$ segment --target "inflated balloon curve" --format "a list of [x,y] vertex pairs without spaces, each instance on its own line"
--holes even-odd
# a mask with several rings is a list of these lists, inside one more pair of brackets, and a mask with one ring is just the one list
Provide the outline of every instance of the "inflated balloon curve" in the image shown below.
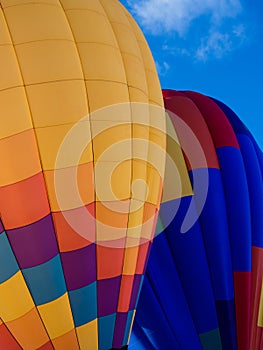
[[[162,182],[160,168],[165,160],[165,131],[154,129],[154,118],[161,128],[163,100],[154,62],[147,44],[136,23],[117,0],[61,0],[30,1],[18,0],[2,0],[0,11],[0,104],[1,122],[0,151],[2,164],[0,198],[1,229],[0,242],[0,349],[59,349],[64,350],[121,348],[127,344],[143,274],[159,206]],[[141,180],[148,189],[146,196],[139,192]],[[143,147],[136,145],[132,138],[139,138]],[[164,150],[158,152],[157,145]],[[147,224],[143,231],[143,221]],[[158,163],[158,170],[153,164]]]
[[[158,235],[154,240],[137,311],[131,343],[131,349],[216,349],[247,350],[262,349],[262,325],[263,225],[263,185],[262,181],[263,167],[263,158],[262,153],[253,137],[233,111],[221,102],[197,93],[188,91],[180,92],[168,90],[162,92],[172,126],[176,131],[183,153],[193,192],[182,190],[182,196],[174,200],[167,200],[163,195],[157,230]],[[202,146],[199,150],[195,145],[194,138],[189,133],[190,128]],[[172,182],[164,181],[164,194],[172,187]],[[183,222],[191,210],[191,215],[187,220],[190,224],[185,231]],[[175,149],[167,147],[167,153],[174,153]],[[185,172],[178,175],[174,173],[175,178],[185,176]],[[195,197],[195,209],[190,207]],[[206,164],[202,161],[205,153]],[[203,192],[207,194],[204,202]],[[185,123],[182,128],[181,121]]]
[[263,269],[263,216],[262,153],[252,136],[234,113],[222,103],[194,92],[163,91],[163,97],[152,56],[144,37],[133,18],[117,0],[0,0],[0,152],[1,162],[0,185],[0,350],[96,350],[125,349],[129,343],[129,349],[186,350],[211,350],[224,349],[253,350],[262,349],[263,299],[261,292]]

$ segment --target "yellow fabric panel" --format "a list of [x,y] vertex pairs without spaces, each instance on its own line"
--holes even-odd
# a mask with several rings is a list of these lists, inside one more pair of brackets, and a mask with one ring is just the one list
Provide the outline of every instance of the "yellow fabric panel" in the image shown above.
[[193,193],[185,162],[180,145],[174,138],[167,136],[167,149],[165,167],[164,185],[163,187],[162,202],[167,202],[179,198],[186,196],[192,195]]
[[41,127],[64,124],[76,122],[88,114],[88,109],[86,91],[85,83],[80,80],[70,80],[68,81],[64,81],[32,85],[26,87],[29,102],[32,113],[34,125],[36,127]]
[[[67,136],[67,140],[66,146],[62,149],[62,157],[60,157],[59,168],[63,168],[77,165],[78,158],[80,158],[79,165],[93,161],[92,146],[88,141],[91,138],[90,133],[90,121],[84,121],[79,124],[77,133],[74,133],[75,128],[71,131],[75,124],[60,125],[36,129],[36,134],[39,147],[43,170],[51,170],[55,169],[56,160],[61,145],[64,139]],[[74,132],[73,137],[66,135],[70,132]],[[86,148],[82,147],[86,144]]]
[[[121,102],[113,105],[109,105],[104,108],[99,109],[90,114],[90,119],[92,123],[92,127],[94,123],[94,128],[93,135],[94,137],[99,133],[105,130],[109,127],[119,126],[120,124],[131,123],[131,104],[126,101],[123,103]],[[125,86],[125,90],[126,88],[125,84],[116,83],[117,86]],[[110,86],[107,84],[110,82],[106,82],[106,86]],[[112,83],[115,85],[115,82]],[[103,121],[103,123],[99,123]],[[102,82],[97,82],[100,83]]]
[[[149,111],[150,111],[149,115],[151,132],[157,133],[160,134],[163,140],[163,142],[165,142],[166,136],[167,126],[167,122],[166,120],[168,117],[163,108],[159,106],[156,106],[156,104],[149,104]],[[160,133],[161,131],[161,135]]]
[[22,316],[34,308],[34,304],[30,294],[23,278],[21,271],[19,271],[13,276],[9,279],[1,284],[0,285],[0,313],[1,317],[5,323],[13,320],[18,318]]
[[140,59],[141,57],[140,49],[132,28],[128,25],[125,25],[117,23],[112,23],[112,27],[113,29],[118,42],[118,46],[119,46],[121,52],[124,53],[132,55]]
[[132,117],[133,125],[132,123],[133,130],[132,128],[133,142],[133,158],[137,158],[144,161],[147,161],[148,157],[149,144],[150,130],[149,126],[150,122],[149,123],[150,116],[149,105],[143,101],[143,103],[135,103],[131,105],[132,113]]
[[14,50],[12,46],[1,46],[0,44],[0,55],[1,59],[0,70],[0,91],[6,89],[8,89],[14,87],[22,86],[24,84],[23,83],[17,62],[16,56]]
[[[89,162],[91,163],[86,163],[77,167],[70,167],[63,169],[58,169],[56,175],[54,171],[45,171],[44,173],[46,186],[49,198],[49,202],[52,212],[56,212],[68,210],[80,207],[94,202],[94,181],[93,162]],[[55,176],[58,176],[59,186],[60,187],[56,186],[55,180]],[[63,204],[60,200],[58,203],[57,195],[63,198]],[[74,187],[72,182],[75,182],[76,187]]]
[[37,307],[48,333],[50,338],[53,339],[63,335],[71,331],[74,327],[70,305],[67,293],[59,298],[49,303],[41,305]]
[[[78,45],[79,51],[81,58],[83,69],[85,79],[90,80],[99,80],[114,81],[124,83],[126,83],[126,78],[125,71],[123,65],[122,57],[117,47],[103,44],[99,43],[79,43]],[[105,64],[105,57],[107,57],[107,64]]]
[[97,338],[98,330],[98,320],[96,319],[82,326],[76,328],[79,343],[81,350],[98,350],[98,336]]
[[17,319],[7,323],[7,326],[9,330],[18,342],[21,345],[22,349],[37,349],[49,341],[49,339],[43,324],[35,307],[26,314],[22,316]]
[[16,87],[18,88],[7,89],[9,90],[0,91],[0,120],[2,121],[0,131],[0,138],[8,137],[32,128],[32,124],[31,119],[30,112],[27,101],[25,92],[23,87]]
[[117,200],[124,200],[130,198],[131,194],[131,190],[132,170],[132,162],[129,160],[116,164],[114,168],[111,179],[111,187],[113,192],[116,196]]
[[258,322],[257,323],[258,327],[262,327],[263,329],[263,281],[262,279],[262,283],[261,292],[259,306],[258,318]]
[[[145,68],[148,71],[156,72],[156,68],[154,60],[151,52],[149,49],[148,45],[141,37],[140,40],[138,42],[143,60]],[[139,31],[136,31],[137,37],[138,40],[138,35],[141,36]]]
[[144,202],[142,202],[136,199],[132,199],[131,201],[129,217],[127,235],[127,237],[132,238],[140,238],[141,236],[142,227],[144,215]]
[[100,0],[101,5],[102,5],[105,12],[111,23],[118,23],[126,25],[130,24],[129,23],[126,16],[124,11],[123,10],[123,6],[119,4],[120,3],[114,0]]
[[95,182],[96,200],[103,202],[110,201],[120,201],[125,200],[130,198],[131,194],[131,183],[132,175],[131,161],[126,161],[122,162],[97,162],[95,166]]
[[7,27],[4,15],[2,9],[0,9],[0,45],[3,45],[10,44],[10,37],[8,27]]
[[140,29],[132,17],[127,10],[124,10],[133,30],[135,36],[140,49],[142,59],[143,59],[147,82],[148,87],[149,101],[155,103],[160,106],[163,106],[163,99],[159,79],[157,74],[155,64],[151,52],[145,39]]
[[[165,167],[164,161],[163,161],[166,155],[165,150],[159,147],[156,147],[156,145],[152,143],[149,144],[148,160],[149,166],[153,169],[155,169],[156,175],[157,176],[161,179],[164,177]],[[153,203],[156,204],[156,202]]]
[[158,104],[159,106],[163,106],[163,99],[161,93],[160,95],[161,88],[160,84],[159,79],[155,71],[147,70],[146,69],[146,74],[148,86],[149,101]]
[[125,250],[124,257],[123,270],[123,274],[126,275],[134,275],[136,270],[138,254],[139,250],[139,245],[131,244],[131,246],[130,247],[128,242],[128,246]]
[[132,198],[137,200],[141,202],[145,202],[146,201],[151,204],[158,205],[160,200],[160,187],[162,184],[162,179],[159,173],[158,167],[155,168],[147,163],[147,158],[146,160],[134,159],[132,165]]
[[77,43],[98,43],[110,45],[117,47],[117,43],[111,26],[108,20],[103,11],[99,12],[78,10],[65,10],[70,23],[73,33],[75,39]]
[[[1,0],[2,7],[5,8],[22,4],[27,4],[33,1],[31,0]],[[59,5],[59,1],[57,0],[42,0],[39,2],[52,5]]]
[[65,80],[82,79],[83,75],[81,65],[79,59],[77,50],[74,42],[54,40],[55,41],[42,41],[34,42],[18,45],[16,49],[22,72],[24,78],[25,84],[33,84],[51,81]]
[[147,93],[144,92],[138,89],[131,86],[129,86],[129,91],[130,99],[132,102],[139,103],[148,103],[148,97]]
[[158,206],[160,202],[161,196],[160,190],[162,187],[162,179],[158,171],[158,168],[153,168],[152,166],[148,166],[147,169],[147,184],[150,190],[147,198],[147,202]]
[[0,155],[1,163],[0,182],[0,186],[3,186],[18,182],[24,179],[28,178],[41,172],[41,165],[39,159],[37,146],[35,138],[34,131],[31,129],[15,135],[0,140]]
[[[132,183],[133,181],[132,187],[133,185],[132,198],[136,199],[142,202],[146,201],[147,197],[148,190],[147,187],[148,186],[147,181],[147,168],[148,166],[147,162],[147,158],[141,157],[137,157],[140,159],[133,159],[132,167]],[[146,154],[148,151],[148,149],[146,149]],[[138,182],[136,181],[139,180]]]
[[164,131],[156,128],[150,127],[149,134],[149,142],[153,144],[153,145],[157,145],[157,146],[165,151],[166,147],[166,140],[164,136]]
[[[154,167],[161,180],[164,176],[165,166],[164,160],[166,155],[166,123],[165,118],[166,116],[162,108],[150,105],[149,110],[150,108],[150,119],[149,138],[148,161],[150,166]],[[158,204],[155,201],[154,204]]]
[[97,12],[102,13],[102,8],[99,0],[61,0],[60,2],[65,10],[72,9],[77,9],[97,11]]
[[124,10],[125,12],[129,23],[137,40],[144,63],[145,69],[156,71],[154,60],[151,51],[150,51],[147,43],[141,30],[133,18],[125,8]]
[[147,84],[144,67],[143,61],[141,57],[140,49],[135,36],[129,25],[125,25],[113,22],[112,24],[115,35],[121,52],[126,73],[126,77],[128,86],[132,86],[137,88],[147,93]]
[[140,58],[130,54],[123,53],[122,55],[124,64],[125,65],[127,81],[129,86],[135,87],[140,90],[147,94],[148,89],[147,85],[145,72],[144,68],[143,63]]
[[94,157],[95,161],[121,161],[127,159],[131,159],[132,155],[131,151],[132,143],[132,127],[130,123],[123,123],[118,125],[115,121],[91,121],[91,132],[93,137],[93,141]]
[[63,11],[60,6],[51,6],[48,4],[42,4],[40,1],[35,3],[23,4],[19,6],[10,7],[5,10],[5,14],[12,36],[13,41],[15,45],[32,41],[56,39],[59,40],[73,40],[72,34],[69,27]]
[[139,124],[133,124],[133,139],[134,137],[133,144],[133,158],[141,160],[146,162],[148,161],[149,143],[149,128],[150,127]]
[[132,328],[134,321],[136,313],[136,309],[135,311],[134,309],[133,314],[132,320],[129,333],[128,341],[128,345],[129,344],[132,331]]
[[96,111],[101,108],[110,106],[114,104],[130,102],[129,93],[127,85],[122,83],[102,81],[87,81],[86,83],[88,94],[89,100],[90,112]]
[[[132,28],[125,14],[122,7],[118,6],[115,1],[101,1],[105,11],[111,23],[121,52],[126,73],[126,77],[128,86],[135,87],[147,93],[147,83],[145,74],[143,61],[141,55],[140,49]],[[130,100],[133,101],[132,96],[130,96]]]

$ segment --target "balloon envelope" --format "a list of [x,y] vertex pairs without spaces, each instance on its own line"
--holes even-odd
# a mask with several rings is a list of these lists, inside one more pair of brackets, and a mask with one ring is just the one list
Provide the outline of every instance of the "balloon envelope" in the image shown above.
[[[0,187],[0,349],[101,349],[120,348],[127,344],[139,290],[160,200],[162,180],[159,170],[165,158],[154,149],[165,148],[165,133],[154,126],[162,112],[152,112],[149,103],[161,108],[163,103],[159,82],[152,57],[143,35],[127,11],[115,0],[50,0],[40,1],[2,0],[0,10],[0,152],[1,164]],[[144,198],[131,186],[135,180],[142,180],[149,189]],[[140,154],[134,138],[142,139],[145,153]],[[147,232],[142,233],[142,223],[148,221]],[[132,107],[130,103],[141,103],[140,107]],[[157,160],[159,168],[155,169],[153,159]]]
[[[137,310],[131,342],[131,349],[212,349],[251,350],[262,348],[262,288],[263,216],[262,153],[251,134],[231,109],[221,102],[194,92],[180,92],[167,90],[163,91],[165,106],[175,129],[185,158],[185,162],[193,190],[194,195],[182,193],[181,198],[162,202],[159,218],[159,234],[154,241]],[[182,225],[190,210],[194,199],[195,209],[191,215],[195,215],[192,225],[186,232],[182,230]],[[192,130],[199,142],[206,161],[206,165],[189,136],[188,127]],[[183,129],[177,119],[185,121],[186,125]],[[205,190],[206,194],[205,202],[201,196]],[[171,211],[175,216],[168,220]]]

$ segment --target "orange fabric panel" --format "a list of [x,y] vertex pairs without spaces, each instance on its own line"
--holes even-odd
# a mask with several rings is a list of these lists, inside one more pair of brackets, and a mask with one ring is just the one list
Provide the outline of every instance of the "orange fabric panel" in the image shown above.
[[97,245],[96,249],[97,257],[97,279],[102,279],[114,277],[121,275],[122,271],[124,253],[124,249],[122,248],[113,248],[101,245]]
[[0,155],[1,163],[0,182],[0,186],[3,186],[15,183],[24,179],[32,176],[40,172],[41,168],[36,141],[34,133],[34,130],[27,130],[23,132],[6,138],[0,139]]
[[147,242],[140,245],[139,250],[136,269],[136,274],[143,274],[148,251],[150,242],[148,240]]
[[16,336],[16,338],[21,345],[23,349],[36,349],[46,343],[49,339],[45,329],[38,313],[36,309],[34,308],[26,314],[19,318],[7,323],[9,330]]
[[156,216],[155,215],[157,211],[157,206],[151,203],[145,202],[144,209],[144,222],[146,222],[152,218]]
[[120,290],[118,306],[118,312],[127,312],[129,311],[130,301],[133,286],[134,276],[123,275],[122,277]]
[[63,350],[67,349],[74,350],[79,350],[78,340],[77,340],[75,328],[69,332],[57,338],[53,339],[53,344],[56,350]]
[[0,196],[1,200],[0,205],[0,211],[3,223],[6,229],[10,229],[25,226],[37,221],[46,216],[50,211],[48,200],[47,198],[43,174],[40,173],[32,177],[17,183],[0,188]]
[[55,228],[60,251],[65,252],[79,249],[87,246],[95,241],[96,224],[95,221],[95,205],[96,204],[92,203],[84,207],[71,210],[64,212],[60,212],[52,213]]
[[69,167],[64,169],[45,171],[45,176],[50,204],[52,211],[60,211],[73,209],[81,206],[86,205],[94,201],[94,181],[93,162],[88,162],[90,163],[83,164],[76,167]]
[[[128,223],[129,201],[120,201],[119,204],[107,202],[96,202],[96,219],[101,223],[110,227],[119,228],[127,228]],[[117,207],[120,206],[120,208]]]

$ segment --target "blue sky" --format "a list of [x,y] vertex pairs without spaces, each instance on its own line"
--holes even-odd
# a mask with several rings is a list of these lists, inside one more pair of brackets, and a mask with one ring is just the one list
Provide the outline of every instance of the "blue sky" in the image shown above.
[[171,88],[179,90],[194,90],[216,98],[227,104],[237,113],[253,134],[263,150],[263,114],[262,110],[263,96],[263,0],[120,0],[133,15],[143,31],[151,48],[158,70],[162,88]]

